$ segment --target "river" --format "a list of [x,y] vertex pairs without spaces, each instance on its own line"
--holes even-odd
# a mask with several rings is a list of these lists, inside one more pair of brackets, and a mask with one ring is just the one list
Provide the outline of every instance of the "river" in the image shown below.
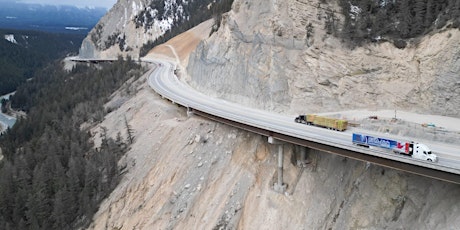
[[[2,128],[4,127],[8,127],[10,128],[15,124],[16,120],[16,118],[15,118],[3,113],[0,110],[0,123],[2,124]],[[4,95],[0,97],[0,100],[4,98],[7,99],[9,99],[10,96],[14,94],[14,93],[15,92]],[[4,131],[3,129],[2,131]]]

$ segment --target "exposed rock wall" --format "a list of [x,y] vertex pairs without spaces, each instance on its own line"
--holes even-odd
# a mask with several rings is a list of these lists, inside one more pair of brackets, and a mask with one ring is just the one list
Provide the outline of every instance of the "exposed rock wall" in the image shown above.
[[124,56],[129,55],[133,57],[139,57],[139,51],[143,44],[160,36],[164,33],[165,29],[159,21],[147,29],[142,25],[137,28],[134,19],[142,10],[146,9],[152,0],[118,0],[118,1],[90,32],[84,40],[80,49],[79,56],[82,58],[111,58],[120,55]]
[[200,45],[191,57],[188,70],[192,78],[188,80],[192,85],[213,95],[265,109],[286,113],[321,112],[363,108],[378,109],[394,109],[460,117],[460,97],[456,96],[460,93],[459,59],[460,55],[460,32],[455,29],[447,29],[439,33],[427,35],[417,41],[411,41],[406,49],[398,49],[391,42],[376,43],[353,49],[346,48],[345,44],[333,36],[326,33],[326,14],[335,10],[335,16],[339,19],[335,27],[340,28],[340,13],[334,4],[320,4],[320,0],[291,0],[287,1],[265,0],[246,1],[242,0],[235,0],[232,11],[225,16],[220,29]]

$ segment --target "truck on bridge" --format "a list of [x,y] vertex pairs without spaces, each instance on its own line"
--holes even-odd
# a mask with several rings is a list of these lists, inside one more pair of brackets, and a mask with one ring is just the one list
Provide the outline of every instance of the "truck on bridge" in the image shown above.
[[402,142],[390,139],[372,136],[363,134],[353,133],[352,140],[353,144],[360,146],[367,147],[373,146],[381,148],[386,149],[392,150],[393,152],[408,156],[413,158],[435,162],[437,161],[437,156],[431,152],[431,150],[425,144],[412,142]]
[[310,125],[312,125],[325,128],[339,131],[343,131],[347,129],[348,124],[347,120],[332,118],[321,116],[320,116],[313,114],[308,114],[304,115],[300,115],[294,119],[295,122]]

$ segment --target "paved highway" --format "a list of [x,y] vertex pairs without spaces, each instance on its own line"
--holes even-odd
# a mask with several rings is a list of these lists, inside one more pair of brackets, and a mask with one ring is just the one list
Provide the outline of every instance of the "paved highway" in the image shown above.
[[[411,164],[452,173],[460,175],[460,160],[459,147],[440,143],[427,143],[434,153],[438,155],[439,162],[434,163],[414,159],[377,148],[366,148],[352,145],[352,132],[369,133],[370,132],[353,128],[344,132],[333,131],[322,128],[300,124],[294,122],[294,116],[287,116],[246,107],[220,99],[207,96],[195,90],[177,78],[174,74],[175,65],[166,61],[143,59],[143,61],[150,62],[154,62],[158,64],[158,68],[153,69],[148,80],[149,85],[159,94],[177,104],[230,120],[282,134],[327,145],[346,149],[361,153]],[[389,136],[385,136],[400,140],[400,137]]]

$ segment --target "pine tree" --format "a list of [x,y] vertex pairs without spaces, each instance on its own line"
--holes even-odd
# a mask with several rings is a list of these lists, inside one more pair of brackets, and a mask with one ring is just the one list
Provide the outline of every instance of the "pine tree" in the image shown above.
[[425,20],[427,8],[427,5],[426,0],[415,0],[414,7],[413,5],[414,16],[412,22],[413,22],[412,26],[411,35],[412,36],[420,35],[425,29]]
[[397,28],[400,36],[403,38],[407,38],[411,35],[410,26],[412,23],[411,13],[410,8],[409,1],[400,1],[399,4],[399,13],[398,15],[399,23]]
[[1,223],[6,223],[6,222],[10,223],[13,221],[12,212],[14,204],[15,197],[14,196],[15,192],[13,176],[14,169],[12,164],[8,160],[3,160],[3,164],[0,169],[0,216],[3,220],[0,220],[0,228],[2,227]]
[[32,172],[29,171],[23,159],[17,158],[15,162],[16,163],[15,172],[16,181],[15,185],[14,202],[15,205],[13,206],[12,215],[13,221],[11,222],[18,224],[23,220],[27,222],[24,218],[25,217],[26,205],[28,197],[28,194],[30,190],[30,186],[32,182],[31,177]]
[[127,137],[130,144],[132,144],[134,140],[134,136],[133,135],[134,131],[129,124],[127,120],[126,116],[124,117],[125,125],[125,126],[127,134],[128,137]]
[[27,210],[25,214],[30,225],[32,229],[49,229],[50,225],[49,221],[48,221],[51,214],[52,207],[51,204],[51,198],[49,197],[48,190],[50,189],[47,182],[50,180],[49,175],[47,175],[42,165],[37,165],[34,171],[34,176],[32,182],[32,188],[29,192],[29,194],[26,205]]
[[435,8],[434,0],[427,0],[426,3],[426,12],[424,22],[424,27],[427,28],[431,27],[431,26],[434,21],[436,17],[435,12],[436,11]]
[[75,206],[75,203],[71,203],[73,199],[70,196],[71,193],[68,191],[67,186],[64,185],[64,186],[57,191],[54,198],[53,206],[53,210],[51,214],[51,219],[54,224],[53,223],[53,228],[56,229],[70,229],[70,225],[69,225],[73,220],[73,214],[75,214],[71,211],[75,209],[68,207],[71,206]]
[[68,178],[66,187],[68,188],[69,205],[67,207],[70,213],[73,213],[79,215],[83,213],[83,210],[79,207],[84,204],[79,202],[81,191],[83,190],[84,182],[84,175],[85,163],[80,157],[72,156],[69,160],[69,169],[67,172],[67,176]]

